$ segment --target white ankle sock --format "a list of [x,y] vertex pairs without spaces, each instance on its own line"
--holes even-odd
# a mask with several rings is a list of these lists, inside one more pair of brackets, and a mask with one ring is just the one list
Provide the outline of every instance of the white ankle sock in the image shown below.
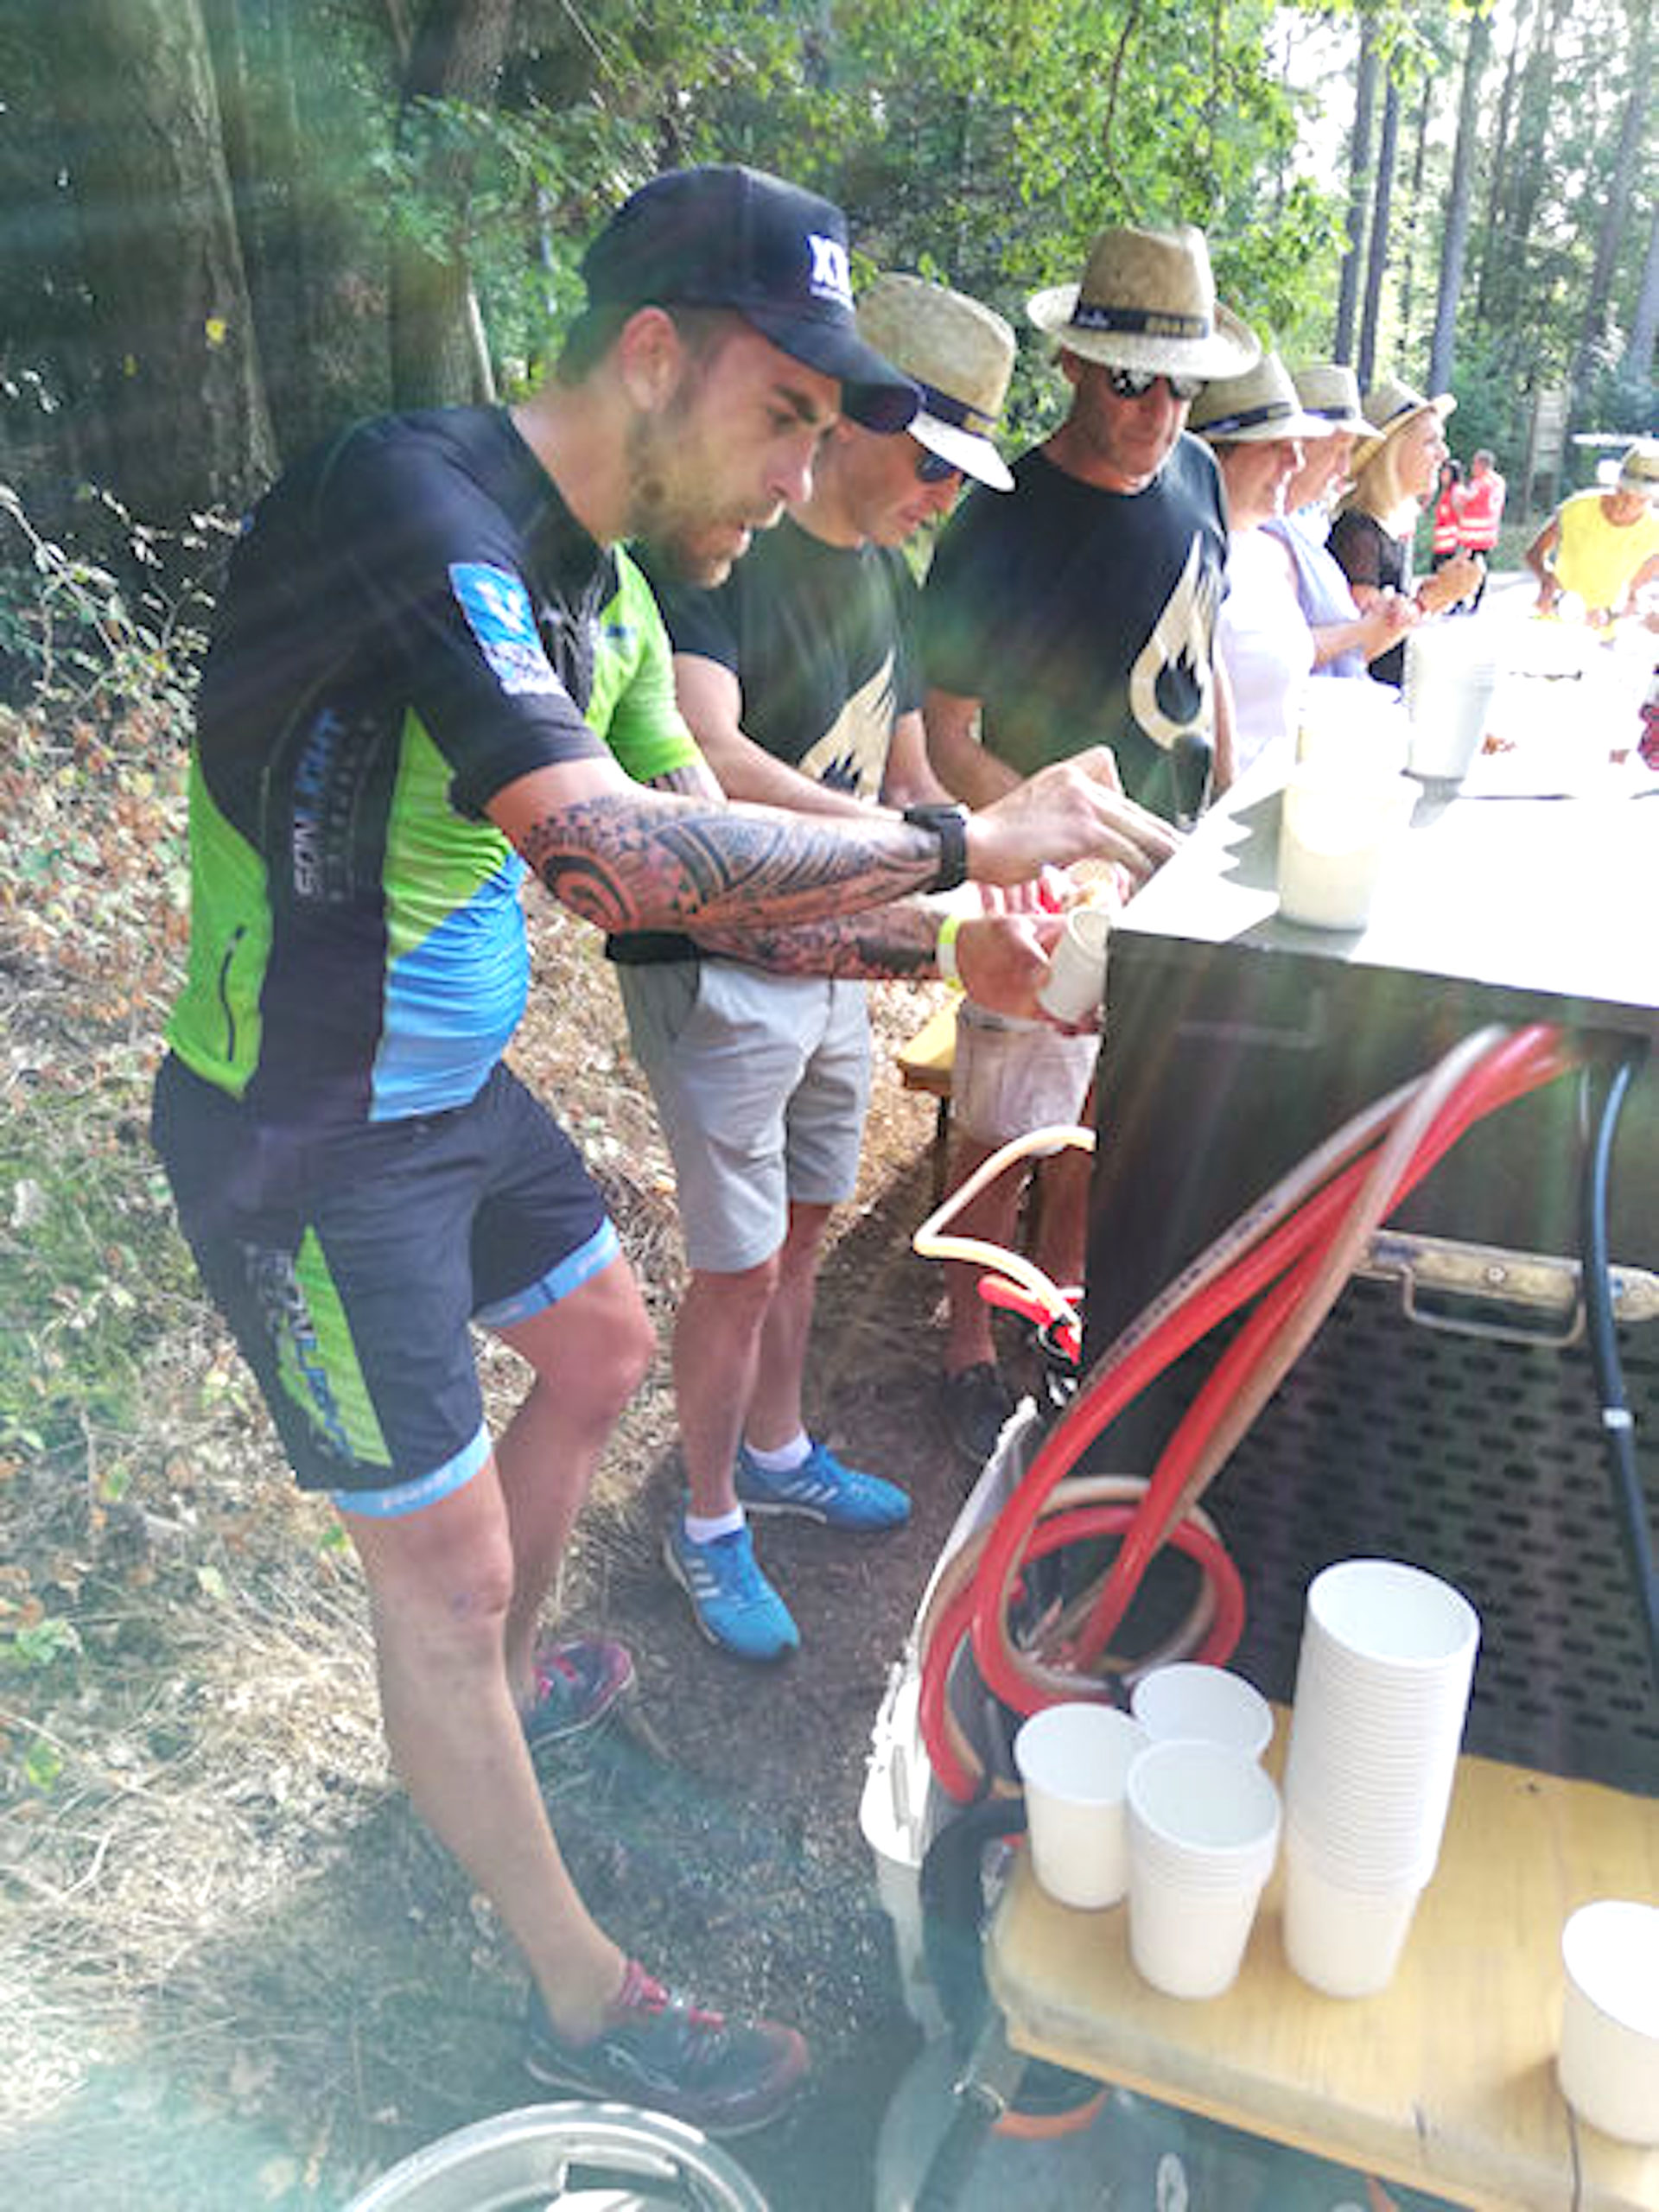
[[725,1513],[711,1516],[698,1516],[688,1511],[683,1515],[683,1525],[686,1536],[691,1542],[707,1545],[723,1536],[735,1533],[746,1526],[746,1516],[743,1507],[740,1504]]
[[750,1459],[765,1472],[777,1474],[788,1472],[801,1465],[811,1455],[811,1439],[803,1429],[792,1439],[781,1446],[770,1450],[762,1450],[746,1443],[745,1449]]

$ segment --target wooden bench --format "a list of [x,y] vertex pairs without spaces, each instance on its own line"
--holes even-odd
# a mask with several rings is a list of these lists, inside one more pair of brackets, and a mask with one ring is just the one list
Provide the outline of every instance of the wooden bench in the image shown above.
[[955,997],[938,1008],[909,1041],[894,1055],[902,1088],[931,1096],[938,1101],[931,1154],[932,1204],[936,1207],[944,1198],[947,1184],[950,1116],[957,1027],[957,1002]]

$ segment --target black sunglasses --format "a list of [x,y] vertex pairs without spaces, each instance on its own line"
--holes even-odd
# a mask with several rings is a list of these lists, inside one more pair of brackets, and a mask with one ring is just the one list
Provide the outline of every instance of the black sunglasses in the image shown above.
[[1107,365],[1104,374],[1109,388],[1117,398],[1127,401],[1142,398],[1160,379],[1166,384],[1173,399],[1185,404],[1196,398],[1204,387],[1205,379]]
[[916,448],[914,464],[916,477],[924,483],[930,484],[942,483],[963,473],[960,465],[924,446],[912,435],[912,442]]

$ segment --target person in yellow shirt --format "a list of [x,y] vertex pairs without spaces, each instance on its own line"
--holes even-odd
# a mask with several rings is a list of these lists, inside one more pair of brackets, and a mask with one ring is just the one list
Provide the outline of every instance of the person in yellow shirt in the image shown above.
[[1602,627],[1632,612],[1642,589],[1659,580],[1659,439],[1640,439],[1626,451],[1614,486],[1582,492],[1564,502],[1527,551],[1526,561],[1539,582],[1538,610],[1548,613],[1568,594],[1580,600],[1591,623]]

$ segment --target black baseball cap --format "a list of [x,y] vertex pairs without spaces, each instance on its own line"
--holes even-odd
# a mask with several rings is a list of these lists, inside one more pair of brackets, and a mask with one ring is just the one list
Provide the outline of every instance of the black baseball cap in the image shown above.
[[903,430],[920,404],[917,387],[860,338],[855,321],[844,216],[833,203],[761,171],[739,165],[708,165],[665,172],[633,194],[590,244],[582,264],[590,306],[694,305],[730,308],[790,357],[841,382],[842,413],[868,429],[887,434]]

